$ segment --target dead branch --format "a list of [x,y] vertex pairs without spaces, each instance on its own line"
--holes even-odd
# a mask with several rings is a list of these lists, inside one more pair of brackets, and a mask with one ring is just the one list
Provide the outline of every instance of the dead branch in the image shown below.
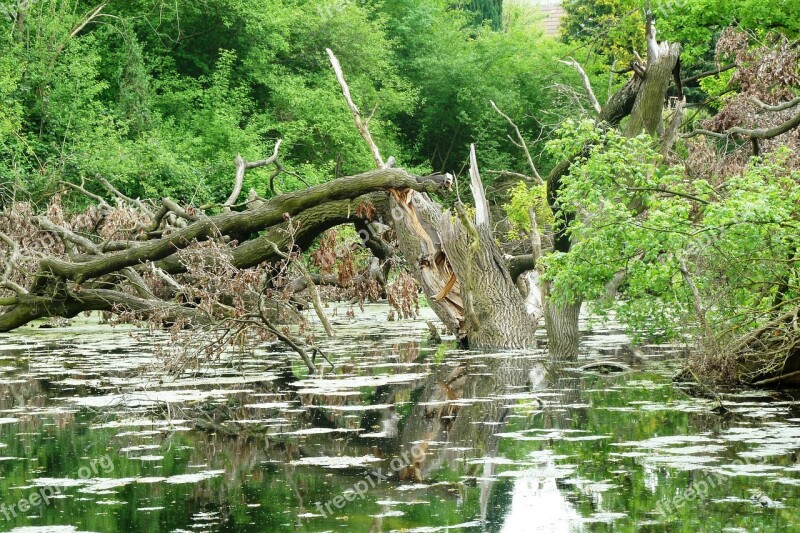
[[283,332],[270,321],[266,313],[264,306],[264,299],[260,297],[258,308],[258,316],[267,330],[285,344],[293,349],[302,359],[311,373],[316,374],[317,370],[311,358],[303,347],[291,337]]
[[488,227],[490,223],[490,215],[488,202],[479,172],[475,148],[473,143],[470,147],[470,171],[471,183],[470,185],[476,208],[475,223],[477,227],[486,226]]
[[248,162],[239,154],[235,160],[236,170],[235,181],[233,190],[231,194],[224,204],[224,210],[229,211],[236,203],[241,193],[244,179],[246,171],[252,169],[270,165],[274,163],[278,160],[278,153],[283,139],[278,139],[275,144],[272,156],[263,160],[252,162]]
[[797,97],[789,101],[780,104],[774,105],[769,105],[754,97],[751,97],[747,99],[755,105],[757,105],[761,110],[774,112],[778,112],[790,109],[800,104],[800,97]]
[[351,95],[349,87],[345,79],[340,63],[332,50],[329,48],[326,50],[347,104],[351,111],[357,128],[362,137],[370,149],[377,168],[381,169],[386,167],[379,150],[372,137],[366,124],[362,120],[360,111],[354,102]]
[[[317,286],[306,268],[298,261],[293,261],[292,265],[302,276],[306,282],[306,289],[311,297],[313,307],[325,330],[327,335],[331,338],[336,337],[335,332],[324,310],[321,298]],[[292,258],[287,254],[279,249],[275,243],[269,242],[271,246],[276,253],[288,261]]]
[[107,180],[103,177],[98,175],[97,177],[100,182],[113,196],[117,198],[118,204],[120,201],[132,205],[136,205],[140,209],[142,213],[152,218],[152,214],[149,208],[139,199],[133,199],[124,194],[115,187]]
[[510,171],[502,170],[498,171],[494,170],[486,170],[485,173],[494,175],[503,176],[519,179],[527,181],[534,179],[534,177],[519,173]]
[[721,139],[727,139],[736,136],[746,137],[752,139],[772,139],[788,132],[800,126],[800,112],[795,116],[779,125],[771,128],[760,128],[750,129],[739,127],[734,127],[722,132],[716,132],[704,129],[696,129],[684,135],[684,138],[690,138],[699,135],[709,136]]
[[678,137],[678,133],[683,121],[685,114],[686,99],[684,96],[678,103],[674,111],[669,125],[661,139],[661,155],[665,157],[672,149]]
[[42,262],[40,278],[52,275],[78,283],[145,262],[162,260],[193,242],[206,240],[215,235],[231,235],[256,232],[283,222],[285,213],[298,212],[323,202],[350,198],[370,192],[398,187],[417,190],[436,190],[435,182],[411,176],[402,170],[386,169],[340,179],[308,189],[275,197],[256,210],[243,213],[224,213],[211,217],[205,217],[163,238],[147,242],[127,250],[106,255],[93,261],[79,264],[69,263],[53,258],[47,258]]
[[594,92],[587,74],[580,64],[573,58],[569,56],[568,60],[559,60],[560,63],[567,65],[575,69],[581,77],[588,97],[591,103],[593,108],[598,115],[602,112],[602,108]]
[[706,71],[701,73],[681,80],[681,84],[684,86],[697,81],[701,79],[719,74],[737,67],[738,65],[734,63],[719,68]]
[[85,189],[85,183],[82,178],[81,184],[77,185],[66,181],[60,181],[60,183],[81,193],[87,197],[97,202],[100,207],[110,208],[106,201],[100,196],[90,192]]
[[[20,249],[19,245],[4,233],[0,232],[0,240],[8,246],[10,250],[10,254],[4,258],[6,263],[1,276],[0,274],[0,287],[7,289],[19,295],[25,295],[28,291],[10,279],[17,265],[17,259],[20,253]],[[15,305],[17,300],[13,298],[12,303],[2,305]]]
[[536,179],[540,184],[544,183],[536,168],[527,145],[518,127],[510,117],[501,111],[494,101],[490,100],[490,103],[492,107],[499,115],[505,119],[514,130],[516,135],[518,144],[514,143],[523,150],[526,156],[529,165]]

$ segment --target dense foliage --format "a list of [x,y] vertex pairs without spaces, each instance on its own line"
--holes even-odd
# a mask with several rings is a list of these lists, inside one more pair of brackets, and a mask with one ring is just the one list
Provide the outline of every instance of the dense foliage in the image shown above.
[[[795,39],[798,33],[797,20],[784,11],[784,2],[770,10],[754,9],[750,2],[699,2],[679,11],[674,4],[654,5],[654,11],[668,14],[659,27],[664,35],[684,44],[682,66],[736,66],[699,80],[704,93],[689,92],[689,103],[695,107],[682,130],[702,129],[702,136],[685,135],[671,151],[664,152],[658,139],[647,136],[627,138],[617,130],[592,120],[566,121],[548,146],[556,159],[573,161],[558,198],[563,210],[573,215],[567,229],[573,245],[568,253],[555,253],[546,258],[547,276],[555,286],[554,298],[588,300],[601,315],[611,311],[639,335],[657,338],[689,337],[700,341],[703,357],[696,358],[696,367],[706,375],[728,380],[768,374],[794,358],[796,337],[785,328],[786,315],[797,311],[799,301],[797,229],[800,177],[797,150],[800,138],[796,127],[767,135],[766,131],[797,120],[796,98],[800,95],[800,54]],[[590,44],[598,39],[613,59],[615,47],[628,51],[636,31],[622,35],[625,24],[613,25],[614,16],[634,28],[639,22],[625,15],[626,8],[636,9],[636,2],[570,3],[566,38]],[[763,358],[753,364],[742,339],[764,329],[775,341],[759,340],[757,350]],[[735,127],[744,128],[740,135],[724,134]],[[602,17],[592,18],[593,9],[602,11]],[[585,16],[595,25],[579,22]],[[739,28],[725,28],[735,22]]]
[[[487,104],[491,98],[515,118],[526,135],[535,138],[557,121],[559,109],[566,114],[572,104],[552,87],[572,74],[552,67],[560,49],[543,36],[534,13],[517,8],[506,10],[506,26],[500,32],[501,2],[401,1],[388,3],[281,0],[236,1],[218,0],[165,3],[155,0],[96,5],[42,0],[15,4],[0,21],[0,182],[5,203],[14,195],[42,198],[54,193],[60,181],[92,181],[99,174],[133,197],[169,196],[198,205],[223,196],[230,187],[234,159],[239,152],[248,160],[262,159],[283,138],[282,161],[295,175],[283,174],[275,189],[285,191],[371,168],[370,153],[359,139],[325,54],[327,46],[337,52],[359,105],[371,118],[370,127],[381,149],[412,169],[461,171],[469,142],[478,142],[487,168],[524,169],[518,149],[504,137],[508,126]],[[268,195],[265,171],[249,173],[247,186]]]

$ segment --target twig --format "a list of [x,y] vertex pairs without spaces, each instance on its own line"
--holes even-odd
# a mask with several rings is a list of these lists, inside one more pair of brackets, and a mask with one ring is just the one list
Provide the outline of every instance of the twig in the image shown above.
[[259,298],[258,311],[258,316],[267,330],[284,343],[293,349],[302,359],[311,373],[316,375],[317,369],[307,352],[296,342],[289,336],[280,331],[277,327],[273,325],[266,315],[263,305],[264,297]]

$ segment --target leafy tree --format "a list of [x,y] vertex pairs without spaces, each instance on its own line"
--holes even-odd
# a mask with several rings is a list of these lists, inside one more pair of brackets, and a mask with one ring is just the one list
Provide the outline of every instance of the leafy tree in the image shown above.
[[591,52],[603,58],[610,64],[616,61],[623,63],[629,61],[635,49],[640,49],[644,32],[643,18],[640,13],[643,3],[639,0],[567,0],[562,4],[566,15],[561,21],[562,37],[566,43],[588,43],[591,47]]
[[[588,154],[580,155],[563,182],[561,201],[573,213],[580,213],[569,225],[574,244],[568,253],[554,253],[546,258],[546,275],[559,290],[554,297],[568,299],[573,295],[582,295],[592,301],[593,309],[602,315],[611,311],[639,337],[670,339],[690,334],[715,355],[745,332],[760,327],[793,306],[800,295],[798,273],[794,265],[797,251],[796,222],[800,197],[800,174],[788,165],[790,154],[786,149],[751,161],[740,174],[728,177],[723,188],[706,180],[689,178],[682,167],[666,165],[649,135],[628,139],[614,130],[604,130],[591,121],[565,123],[560,138],[549,143],[549,148],[562,156],[580,154],[585,146],[592,146]],[[705,372],[727,380],[738,379],[732,353],[727,361],[717,362]],[[621,274],[624,281],[614,294],[609,288]]]

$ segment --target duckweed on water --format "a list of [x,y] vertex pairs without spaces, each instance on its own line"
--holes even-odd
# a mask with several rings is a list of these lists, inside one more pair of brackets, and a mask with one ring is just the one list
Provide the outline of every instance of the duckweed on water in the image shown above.
[[[476,353],[426,343],[426,320],[385,323],[386,308],[372,305],[347,324],[339,324],[339,337],[327,347],[337,367],[322,378],[306,376],[297,364],[282,364],[287,354],[263,349],[251,354],[235,354],[199,372],[173,377],[162,376],[149,338],[89,324],[58,331],[29,329],[3,336],[0,351],[0,525],[2,531],[28,532],[253,531],[643,531],[800,530],[800,463],[800,405],[790,393],[736,392],[724,396],[727,415],[714,413],[715,402],[690,396],[670,382],[679,350],[659,345],[633,355],[620,331],[596,328],[585,336],[580,362],[549,362],[543,351]],[[625,372],[581,372],[581,365],[602,358]],[[24,511],[18,502],[51,488],[53,497]],[[109,469],[96,467],[107,456]]]

